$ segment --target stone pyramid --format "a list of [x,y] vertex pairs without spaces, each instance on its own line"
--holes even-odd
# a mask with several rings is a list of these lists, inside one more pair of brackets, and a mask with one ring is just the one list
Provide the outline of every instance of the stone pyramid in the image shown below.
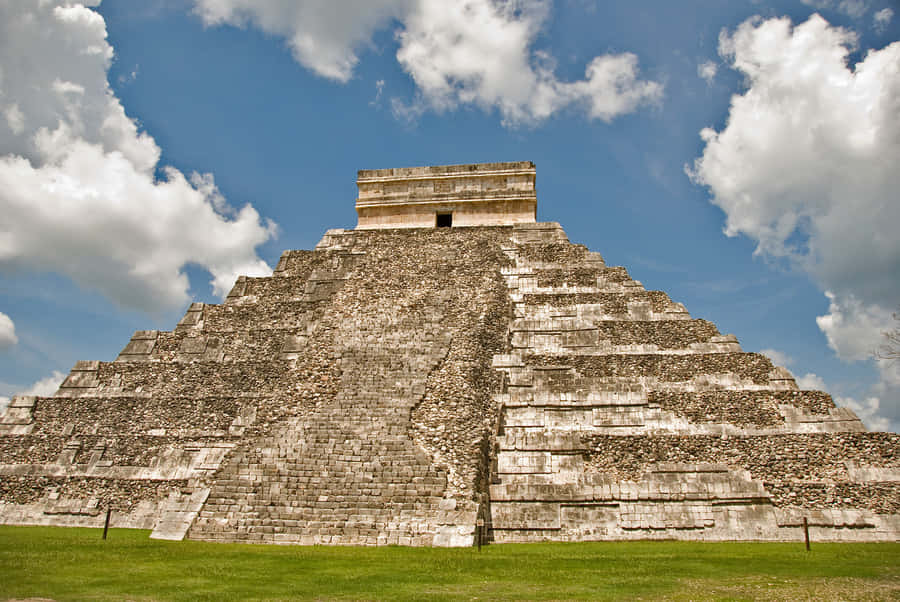
[[734,335],[724,335],[660,291],[647,291],[621,267],[607,267],[600,255],[569,241],[558,223],[535,223],[535,167],[523,162],[359,171],[358,226],[353,230],[329,230],[314,251],[287,251],[270,277],[240,278],[222,305],[194,303],[173,331],[137,331],[114,362],[78,361],[55,396],[15,398],[0,420],[0,523],[101,526],[110,508],[113,526],[153,529],[153,537],[266,543],[471,546],[476,535],[495,542],[672,538],[700,540],[800,540],[805,519],[814,540],[897,540],[900,536],[900,435],[868,432],[855,415],[819,391],[800,391],[790,373],[760,354],[743,352]]

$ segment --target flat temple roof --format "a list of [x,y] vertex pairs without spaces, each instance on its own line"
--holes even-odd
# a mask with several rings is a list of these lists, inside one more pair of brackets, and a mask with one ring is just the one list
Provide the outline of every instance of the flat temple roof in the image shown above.
[[535,164],[531,161],[521,161],[517,162],[504,162],[469,164],[411,167],[365,170],[358,170],[357,182],[376,180],[432,178],[472,175],[481,176],[506,174],[507,172],[524,173],[536,173]]

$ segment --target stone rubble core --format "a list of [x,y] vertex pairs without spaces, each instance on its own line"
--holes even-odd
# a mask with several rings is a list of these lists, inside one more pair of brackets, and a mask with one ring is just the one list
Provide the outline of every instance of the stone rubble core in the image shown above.
[[694,318],[663,292],[646,290],[621,267],[607,267],[600,255],[570,242],[555,222],[473,227],[329,230],[314,251],[286,251],[271,277],[240,277],[222,305],[194,303],[173,331],[137,331],[114,362],[78,361],[55,396],[15,398],[0,419],[0,523],[100,527],[111,507],[113,527],[152,528],[154,538],[296,544],[472,546],[479,518],[492,542],[571,541],[675,538],[695,540],[802,540],[804,518],[815,541],[896,541],[900,535],[900,435],[867,432],[856,416],[820,391],[799,391],[791,374],[762,355],[743,352],[735,336],[720,334],[712,323]]
[[356,206],[358,217],[357,229],[415,228],[442,226],[493,226],[535,222],[537,201],[535,188],[536,168],[531,161],[367,170],[359,170],[357,179],[358,195]]

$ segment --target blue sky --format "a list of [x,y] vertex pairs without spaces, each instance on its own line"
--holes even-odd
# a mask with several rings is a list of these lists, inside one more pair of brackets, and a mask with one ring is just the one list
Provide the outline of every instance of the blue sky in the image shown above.
[[900,370],[867,358],[900,304],[900,178],[895,169],[900,153],[900,6],[889,0],[733,1],[655,2],[352,0],[338,2],[217,0],[102,1],[79,4],[0,1],[0,231],[0,396],[51,389],[77,359],[113,360],[135,329],[171,329],[191,300],[218,302],[237,273],[266,274],[284,249],[311,249],[327,228],[355,226],[356,169],[530,159],[537,164],[538,220],[561,222],[571,239],[603,254],[609,264],[626,266],[647,288],[665,290],[691,312],[738,336],[745,351],[766,351],[807,386],[826,389],[877,429],[900,428]]

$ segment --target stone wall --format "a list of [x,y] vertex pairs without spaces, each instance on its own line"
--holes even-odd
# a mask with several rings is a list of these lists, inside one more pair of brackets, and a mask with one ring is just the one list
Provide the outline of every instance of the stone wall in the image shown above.
[[596,286],[599,280],[611,283],[619,283],[630,280],[626,269],[622,267],[558,267],[538,270],[537,282],[539,287],[589,287]]
[[504,374],[503,387],[494,397],[501,407],[491,494],[492,536],[498,542],[665,538],[704,540],[780,540],[801,538],[805,518],[817,540],[893,541],[900,537],[898,435],[866,432],[857,417],[822,392],[798,390],[791,374],[762,355],[743,352],[735,336],[721,335],[712,323],[691,318],[684,307],[660,291],[647,291],[622,268],[607,267],[598,255],[566,243],[560,230],[549,227],[514,231],[508,254],[516,266],[505,271],[514,318],[510,325],[510,352],[494,356],[494,366]]
[[[707,354],[673,355],[652,354],[644,355],[529,355],[524,359],[527,366],[539,368],[572,368],[578,374],[585,376],[600,377],[629,378],[653,377],[663,381],[684,381],[700,375],[721,374],[733,374],[758,384],[767,384],[774,366],[766,356],[759,354],[733,353],[712,353]],[[573,382],[576,375],[572,373],[570,378]]]
[[[797,504],[806,507],[857,507],[857,501],[845,500],[841,497],[808,499],[803,494],[803,488],[813,483],[855,485],[849,466],[862,465],[870,467],[896,469],[900,474],[900,435],[889,433],[822,433],[767,436],[721,437],[698,435],[588,436],[584,438],[586,470],[600,472],[624,480],[637,481],[659,462],[672,462],[688,464],[712,463],[740,467],[748,471],[753,479],[788,490],[772,497],[776,506]],[[900,507],[900,481],[881,485],[891,492],[887,498],[872,501],[873,506],[894,508],[889,513],[895,513]]]
[[[169,491],[188,485],[186,480],[123,480],[83,477],[54,477],[29,475],[4,478],[0,483],[0,495],[4,503],[21,505],[39,502],[50,492],[50,500],[70,500],[75,499],[86,500],[86,504],[77,510],[88,516],[98,516],[108,508],[120,513],[127,513],[144,502],[153,502],[167,495]],[[64,502],[52,505],[50,514],[64,514]]]
[[751,391],[742,390],[736,391],[722,390],[697,392],[693,393],[655,390],[648,392],[648,402],[696,423],[711,422],[730,422],[737,425],[772,426],[784,423],[786,418],[780,408],[785,405],[797,408],[810,414],[826,415],[836,407],[829,394],[818,391],[773,390]]
[[638,302],[648,303],[652,312],[666,312],[673,304],[667,294],[661,291],[645,291],[626,293],[618,292],[614,293],[594,292],[572,292],[564,290],[556,293],[526,293],[523,297],[524,305],[540,305],[558,308],[574,307],[581,305],[588,305],[596,307],[606,314],[615,315],[627,315],[629,303]]
[[452,216],[452,226],[500,226],[521,223],[534,223],[536,213],[535,168],[532,162],[511,162],[359,171],[357,182],[359,193],[356,205],[359,229],[429,228],[437,226],[437,215]]

